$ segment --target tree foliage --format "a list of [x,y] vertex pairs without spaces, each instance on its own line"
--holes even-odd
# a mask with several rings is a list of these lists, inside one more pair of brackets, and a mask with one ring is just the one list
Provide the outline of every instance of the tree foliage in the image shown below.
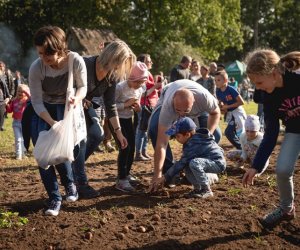
[[[54,0],[0,0],[0,22],[14,31],[21,44],[22,51],[19,55],[21,59],[32,46],[32,38],[36,30],[43,25],[57,25],[66,30],[71,26],[83,28],[107,28],[113,30],[117,36],[126,41],[136,54],[145,53],[150,53],[154,61],[154,71],[163,70],[166,74],[174,64],[178,63],[183,54],[187,54],[206,63],[212,60],[220,60],[224,62],[236,59],[241,59],[246,52],[256,47],[271,47],[281,53],[297,49],[300,43],[300,24],[299,20],[300,10],[299,0],[212,0],[208,1],[200,0],[195,1],[185,0],[65,0],[58,1]],[[0,37],[1,50],[5,49],[1,43]]]

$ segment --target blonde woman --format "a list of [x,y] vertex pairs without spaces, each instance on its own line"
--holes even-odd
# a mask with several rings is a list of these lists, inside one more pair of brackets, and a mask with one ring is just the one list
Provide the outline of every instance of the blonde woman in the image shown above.
[[122,133],[115,101],[115,94],[116,84],[121,81],[128,78],[132,67],[136,60],[136,56],[125,42],[121,40],[116,40],[105,46],[105,47],[98,56],[84,57],[87,70],[87,75],[88,89],[85,101],[87,125],[87,141],[82,141],[80,147],[80,152],[73,165],[73,168],[80,198],[93,198],[99,196],[99,192],[93,189],[88,183],[88,179],[85,171],[84,164],[85,160],[95,151],[103,139],[103,129],[100,125],[96,114],[91,102],[94,97],[103,97],[106,110],[106,115],[109,121],[115,139],[119,147],[123,149],[127,147],[127,141]]

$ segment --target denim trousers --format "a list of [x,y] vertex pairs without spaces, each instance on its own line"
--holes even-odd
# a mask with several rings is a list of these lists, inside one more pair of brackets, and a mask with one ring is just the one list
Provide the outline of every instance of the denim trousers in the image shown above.
[[139,129],[139,126],[141,118],[141,113],[143,112],[138,112],[138,122],[136,132],[135,142],[136,148],[136,153],[146,152],[147,151],[147,147],[148,141],[147,131],[143,131]]
[[237,135],[236,130],[236,125],[235,120],[233,115],[230,121],[229,121],[227,126],[225,130],[225,135],[232,145],[237,149],[241,150],[242,148],[240,143],[239,138]]
[[279,192],[280,200],[280,207],[285,211],[290,211],[294,204],[294,191],[293,176],[295,167],[300,151],[300,134],[292,133],[286,133],[283,141],[281,145],[280,152],[277,160],[276,169],[277,184]]
[[15,141],[15,149],[16,157],[22,157],[22,156],[24,153],[24,145],[23,140],[22,127],[21,120],[15,120],[14,118],[12,125],[14,133]]
[[[208,116],[210,115],[206,112],[204,112],[198,117],[199,127],[202,128],[207,128]],[[218,125],[213,134],[215,138],[215,140],[218,144],[220,141],[222,136],[222,132],[219,126]]]
[[80,185],[88,184],[88,179],[86,173],[85,166],[85,162],[88,158],[97,148],[104,138],[104,129],[100,126],[99,119],[95,111],[92,107],[84,114],[90,116],[85,118],[89,120],[87,124],[87,139],[82,141],[75,147],[74,152],[74,161],[72,164],[73,171],[75,182]]
[[200,189],[202,184],[203,185],[209,186],[209,181],[207,176],[206,173],[213,173],[217,174],[222,172],[225,170],[225,166],[222,167],[215,162],[209,159],[203,158],[196,158],[192,160],[191,160],[189,164],[189,165],[184,168],[184,171],[189,182],[193,185],[195,189]]
[[[39,168],[40,175],[44,185],[49,197],[50,201],[54,200],[58,201],[62,200],[59,190],[59,186],[56,175],[55,170],[56,169],[60,176],[61,182],[64,187],[68,186],[74,182],[72,169],[71,162],[65,162],[54,166],[50,166],[47,170]],[[50,115],[54,120],[58,121],[63,119],[64,113],[65,104],[52,104],[44,103],[44,104]],[[33,138],[38,138],[39,132],[50,129],[49,124],[45,122],[41,117],[33,123],[37,123],[37,129],[33,135]]]
[[135,131],[134,127],[133,120],[132,118],[125,119],[123,118],[119,118],[120,123],[121,127],[121,130],[125,138],[127,139],[128,145],[127,147],[123,149],[119,146],[119,152],[117,162],[118,160],[118,179],[125,179],[130,173],[134,158],[135,146]]
[[[153,112],[150,118],[148,130],[148,134],[152,144],[153,148],[155,149],[157,139],[158,125],[161,108],[160,106],[159,108],[154,111]],[[163,166],[162,172],[163,174],[167,172],[170,167],[172,167],[173,163],[173,157],[171,149],[169,144],[168,143],[166,150],[166,155],[165,160]]]

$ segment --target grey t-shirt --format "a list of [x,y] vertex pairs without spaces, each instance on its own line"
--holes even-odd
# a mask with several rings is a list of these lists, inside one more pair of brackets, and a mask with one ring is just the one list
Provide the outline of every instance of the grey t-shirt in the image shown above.
[[218,107],[218,102],[216,98],[212,95],[203,87],[197,83],[193,81],[186,79],[182,79],[184,80],[179,80],[165,86],[163,90],[157,105],[156,108],[162,106],[159,118],[159,124],[164,125],[162,126],[170,127],[175,120],[179,117],[174,108],[173,102],[173,98],[176,91],[182,88],[189,89],[194,95],[195,101],[192,108],[191,112],[187,116],[194,118],[200,116],[202,112],[207,112],[209,113],[214,110]]
[[[68,63],[66,63],[62,69],[54,69],[49,66],[44,64],[42,60],[38,57],[31,65],[29,71],[29,84],[32,104],[35,111],[38,115],[46,110],[44,102],[52,104],[64,104],[66,101],[66,93],[68,82],[68,71],[69,73]],[[87,89],[87,76],[86,67],[83,59],[78,53],[74,52],[69,52],[74,54],[73,72],[75,89],[83,88]]]

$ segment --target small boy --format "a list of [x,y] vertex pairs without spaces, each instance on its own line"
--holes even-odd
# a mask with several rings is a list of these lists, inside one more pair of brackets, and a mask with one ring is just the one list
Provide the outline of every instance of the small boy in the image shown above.
[[241,145],[239,139],[240,136],[244,130],[244,123],[246,118],[246,114],[242,106],[244,105],[244,101],[237,90],[232,87],[228,85],[228,76],[226,71],[218,71],[215,75],[215,81],[217,89],[216,94],[217,98],[222,105],[220,106],[222,113],[226,113],[226,120],[228,124],[227,128],[225,130],[225,134],[230,143],[238,149],[241,150]]
[[[263,134],[260,130],[260,124],[259,117],[256,115],[248,115],[246,120],[245,123],[245,130],[246,131],[241,134],[240,139],[242,150],[233,150],[228,153],[227,156],[228,159],[236,161],[237,160],[241,160],[244,162],[252,163],[256,154],[256,152],[263,138]],[[265,165],[263,171],[259,174],[262,174],[268,166],[269,162],[269,160],[268,160]]]
[[156,188],[162,187],[165,182],[169,183],[172,179],[175,176],[182,170],[184,170],[187,179],[192,184],[194,189],[187,195],[188,197],[201,198],[213,197],[213,193],[210,187],[209,180],[206,173],[220,173],[224,171],[226,167],[226,162],[223,150],[215,141],[214,136],[205,128],[201,128],[196,131],[196,125],[190,117],[180,117],[165,133],[170,136],[175,136],[176,140],[183,145],[183,152],[180,160],[173,165],[164,175],[163,177],[159,178],[155,184]]

